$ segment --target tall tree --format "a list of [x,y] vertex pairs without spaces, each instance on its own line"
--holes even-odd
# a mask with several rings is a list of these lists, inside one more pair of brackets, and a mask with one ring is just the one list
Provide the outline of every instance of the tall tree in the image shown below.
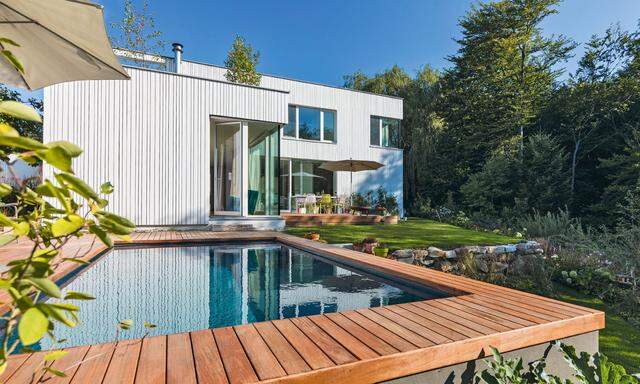
[[404,98],[404,114],[401,130],[401,146],[404,151],[404,195],[405,205],[410,211],[418,195],[437,201],[444,201],[448,190],[448,182],[452,179],[450,170],[455,169],[449,161],[450,157],[444,153],[448,146],[445,142],[447,138],[444,122],[435,112],[434,108],[439,92],[440,73],[428,66],[424,66],[412,77],[400,67],[394,66],[387,70],[370,77],[359,71],[344,77],[346,87],[370,92],[402,97]]
[[[155,15],[149,10],[149,3],[145,0],[142,2],[141,7],[137,8],[132,0],[125,0],[123,14],[121,19],[110,24],[111,28],[110,38],[113,46],[137,52],[161,55],[165,51],[166,44],[162,39],[162,33],[156,26]],[[137,61],[135,65],[146,67],[163,67],[162,63],[156,63],[145,61]]]
[[457,54],[449,58],[454,66],[445,73],[440,111],[455,136],[471,170],[478,170],[490,152],[498,146],[516,139],[522,143],[526,130],[534,124],[537,115],[546,103],[553,89],[554,83],[563,70],[557,66],[567,59],[575,45],[563,36],[544,37],[540,24],[549,16],[557,12],[555,7],[560,0],[501,0],[476,6],[461,20],[462,38],[456,40],[460,46]]
[[240,36],[236,36],[224,64],[227,69],[225,76],[228,81],[233,82],[252,85],[260,85],[261,76],[256,69],[260,55],[258,51],[254,52],[253,47],[246,42],[244,38]]

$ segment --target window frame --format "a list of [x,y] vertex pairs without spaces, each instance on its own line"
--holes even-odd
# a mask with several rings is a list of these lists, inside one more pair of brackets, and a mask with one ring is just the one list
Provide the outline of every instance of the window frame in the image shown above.
[[[402,123],[401,119],[398,119],[381,116],[375,115],[370,115],[369,133],[370,137],[370,146],[379,148],[392,149],[397,149],[401,150],[400,143],[396,146],[390,145],[382,145],[383,135],[383,120],[390,120],[398,123],[398,140],[400,140],[401,136]],[[378,120],[378,144],[371,143],[371,120],[376,119]],[[390,141],[392,136],[390,130],[388,133],[388,140]]]
[[[287,108],[291,107],[295,108],[295,117],[294,128],[295,136],[284,135],[284,126],[283,129],[283,133],[281,137],[286,139],[295,140],[333,144],[337,144],[338,118],[337,110],[294,104],[290,104]],[[314,109],[320,112],[319,126],[320,134],[320,140],[301,138],[299,130],[300,117],[300,108]],[[325,114],[326,112],[334,114],[334,125],[333,130],[334,140],[324,140],[325,122]]]

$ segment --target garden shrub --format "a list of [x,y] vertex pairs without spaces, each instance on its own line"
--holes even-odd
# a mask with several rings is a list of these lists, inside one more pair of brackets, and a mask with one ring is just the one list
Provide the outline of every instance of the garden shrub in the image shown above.
[[[599,353],[591,355],[585,352],[578,354],[573,346],[558,342],[553,343],[560,350],[566,362],[572,369],[575,382],[581,384],[638,384],[640,380],[632,375],[627,373],[623,366],[610,362],[606,356]],[[564,380],[546,372],[546,362],[544,357],[529,364],[527,370],[525,370],[522,358],[512,359],[504,358],[497,349],[492,347],[493,361],[488,361],[489,368],[479,373],[476,377],[476,382],[482,381],[487,384],[573,384],[572,380]]]

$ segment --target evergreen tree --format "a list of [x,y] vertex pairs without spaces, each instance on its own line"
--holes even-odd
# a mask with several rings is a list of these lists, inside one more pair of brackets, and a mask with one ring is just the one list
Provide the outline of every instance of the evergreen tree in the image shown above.
[[259,61],[259,52],[254,52],[252,46],[246,42],[244,38],[240,36],[236,36],[224,64],[227,69],[225,76],[228,81],[237,83],[253,85],[260,85],[261,75],[255,70]]
[[555,13],[558,0],[503,0],[475,6],[460,22],[463,36],[457,41],[460,46],[457,54],[449,59],[454,66],[444,74],[440,113],[448,124],[470,169],[474,171],[480,168],[491,151],[504,142],[510,141],[516,136],[522,144],[523,136],[533,124],[539,111],[543,108],[552,92],[554,83],[562,71],[557,66],[568,58],[575,44],[562,36],[544,37],[540,25],[549,16]]

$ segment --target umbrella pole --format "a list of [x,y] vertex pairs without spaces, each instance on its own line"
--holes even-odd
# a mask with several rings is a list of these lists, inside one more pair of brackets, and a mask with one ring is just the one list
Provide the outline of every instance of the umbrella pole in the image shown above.
[[353,205],[353,171],[350,171],[350,209]]

